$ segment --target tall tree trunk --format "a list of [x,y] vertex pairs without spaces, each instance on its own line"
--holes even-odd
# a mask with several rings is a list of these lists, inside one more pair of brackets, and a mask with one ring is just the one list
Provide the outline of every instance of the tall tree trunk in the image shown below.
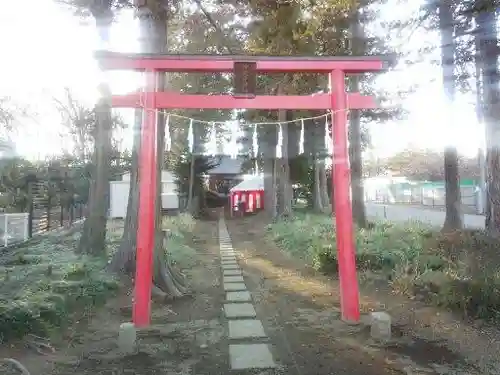
[[194,150],[191,154],[189,181],[188,198],[188,211],[192,214],[196,213],[195,212],[194,202],[194,198],[195,168],[195,157]]
[[292,205],[293,197],[290,178],[290,170],[288,150],[288,143],[289,127],[288,123],[283,125],[283,177],[284,181],[283,188],[283,196],[284,200],[283,215],[291,215],[293,209]]
[[324,212],[324,208],[322,200],[321,191],[321,185],[320,170],[321,172],[320,160],[316,155],[313,160],[314,166],[314,180],[313,185],[314,189],[313,194],[313,207],[314,211],[319,212]]
[[[359,110],[350,110],[349,115],[349,158],[351,174],[351,186],[352,202],[353,218],[358,227],[362,228],[366,228],[368,224],[366,216],[363,185],[362,180],[362,167],[361,122],[361,114]],[[360,55],[364,54],[363,30],[359,18],[359,4],[356,4],[351,15],[351,51],[353,55]],[[351,75],[349,78],[352,92],[360,92],[360,79],[359,75]]]
[[139,198],[139,160],[141,133],[141,126],[143,115],[142,110],[138,109],[135,112],[135,116],[133,128],[133,144],[131,158],[131,168],[129,188],[129,193],[127,205],[127,211],[124,224],[124,229],[121,241],[118,250],[114,255],[110,264],[110,269],[115,272],[131,275],[135,272],[135,257],[137,234],[138,206]]
[[319,179],[320,191],[322,206],[323,211],[328,214],[332,212],[332,208],[328,192],[327,174],[326,170],[325,159],[319,161]]
[[270,218],[274,219],[277,215],[276,180],[276,156],[277,136],[276,129],[270,126],[261,128],[261,132],[259,134],[259,149],[262,149],[263,166],[264,174],[264,207],[265,211]]
[[271,195],[272,199],[272,207],[271,211],[273,220],[277,219],[279,213],[278,210],[280,200],[279,188],[278,184],[279,178],[279,159],[275,156],[272,160],[272,173],[271,177],[272,183],[272,191]]
[[275,201],[275,192],[273,179],[274,159],[266,156],[263,161],[264,183],[264,208],[269,217],[274,218],[276,214],[275,211],[276,206]]
[[319,119],[312,122],[311,127],[307,129],[310,137],[311,137],[311,149],[313,164],[313,192],[312,196],[313,202],[313,207],[314,211],[324,213],[331,212],[331,207],[328,195],[328,185],[326,177],[326,172],[325,159],[327,155],[328,146],[326,142],[328,138],[327,133],[329,127],[325,124],[326,119]]
[[[286,123],[288,118],[286,110],[280,110],[278,114],[278,121],[283,122],[281,125],[282,137],[281,157],[278,161],[279,167],[278,171],[279,173],[279,194],[281,198],[279,201],[278,215],[290,216],[292,212],[292,197],[290,194],[290,171],[288,149],[289,149],[288,140],[288,123]],[[283,94],[283,91],[280,87],[278,91],[279,96]]]
[[[446,98],[448,121],[452,122],[452,107],[455,97],[455,73],[454,75],[455,61],[454,26],[453,15],[453,0],[441,0],[439,6],[439,23],[441,35],[441,57],[443,86]],[[443,227],[444,231],[459,229],[463,228],[463,222],[461,206],[461,195],[459,178],[458,157],[457,148],[453,145],[449,145],[445,148],[444,155],[445,181],[445,200],[446,212],[445,221]]]
[[[109,187],[110,161],[112,144],[111,140],[112,136],[112,124],[110,92],[109,86],[105,80],[99,84],[99,89],[101,97],[95,107],[96,116],[94,148],[93,163],[93,174],[90,187],[88,215],[84,223],[82,235],[79,242],[77,252],[82,253],[96,255],[104,255],[106,250],[106,237],[107,213],[109,202]],[[93,13],[102,44],[107,44],[109,37],[109,31],[112,21],[112,13],[109,6],[98,9],[94,9]]]
[[[359,109],[350,111],[349,138],[349,151],[350,167],[352,179],[351,185],[353,218],[358,227],[362,228],[366,228],[368,224],[365,208],[363,181],[362,162],[361,134],[360,113]],[[359,77],[353,77],[352,78],[354,91],[359,91]]]
[[[155,233],[154,256],[153,260],[154,264],[153,277],[154,288],[153,290],[157,296],[181,297],[188,292],[183,275],[175,269],[166,255],[166,248],[168,245],[168,238],[166,238],[163,229],[162,201],[161,197],[162,189],[162,184],[161,177],[164,166],[165,132],[165,119],[163,115],[159,113],[158,120],[157,154],[158,154],[156,188],[157,192],[155,208]],[[165,13],[163,17],[157,17],[164,22],[157,27],[161,33],[163,24],[163,32],[165,38],[163,44],[160,37],[156,50],[164,53],[166,48],[166,26],[167,18]],[[159,82],[158,87],[166,88],[166,82],[165,75],[159,77]]]
[[[153,292],[161,296],[179,297],[186,292],[182,275],[173,268],[166,258],[164,246],[164,234],[162,228],[161,172],[164,164],[163,159],[165,135],[164,120],[163,116],[158,114],[158,126],[157,149],[158,154],[157,175],[157,195],[155,201],[155,236],[153,281],[154,285]],[[138,157],[140,150],[140,130],[142,122],[142,115],[136,115],[136,131],[134,135],[134,147],[132,156],[132,169],[130,185],[130,192],[124,232],[120,246],[113,258],[110,266],[112,270],[125,272],[133,274],[135,270],[136,234],[138,224],[139,190]],[[165,2],[158,0],[154,2],[150,2],[149,7],[141,7],[136,11],[141,25],[142,49],[144,53],[164,53],[166,48],[166,36],[167,14]],[[158,87],[165,87],[165,76],[158,76]]]
[[500,237],[500,124],[498,120],[499,108],[499,91],[500,74],[498,68],[498,40],[496,28],[496,19],[495,12],[481,8],[476,18],[478,29],[476,33],[476,38],[478,38],[479,58],[482,64],[483,101],[483,116],[485,127],[486,144],[487,188],[487,206],[485,226],[488,233],[493,236]]
[[[483,118],[484,109],[483,100],[482,73],[483,73],[482,64],[480,36],[478,34],[479,29],[476,25],[475,38],[475,55],[474,62],[475,66],[476,106],[475,104],[476,112],[476,116],[478,124],[484,126],[485,132],[485,138],[488,142],[487,128],[484,123]],[[490,210],[488,208],[488,202],[486,190],[486,170],[484,148],[481,148],[478,152],[478,162],[480,170],[480,186],[479,207],[482,209],[478,212],[486,215],[485,227],[487,227],[489,219],[488,215]],[[476,19],[476,23],[478,23]]]

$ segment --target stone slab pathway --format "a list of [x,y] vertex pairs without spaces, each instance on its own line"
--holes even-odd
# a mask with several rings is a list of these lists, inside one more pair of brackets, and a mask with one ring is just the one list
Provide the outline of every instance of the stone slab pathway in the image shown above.
[[252,301],[251,293],[247,289],[242,272],[237,260],[237,255],[233,249],[231,241],[224,219],[222,217],[219,221],[219,237],[223,286],[226,295],[224,307],[224,314],[228,321],[229,341],[229,361],[231,370],[269,369],[277,367],[269,346],[265,341],[269,341],[262,323],[257,317],[256,311]]

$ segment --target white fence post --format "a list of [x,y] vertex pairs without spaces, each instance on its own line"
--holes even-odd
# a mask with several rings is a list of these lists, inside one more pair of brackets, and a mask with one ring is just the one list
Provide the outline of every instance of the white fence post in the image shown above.
[[4,230],[4,246],[7,247],[8,245],[8,214],[5,215]]
[[30,214],[26,213],[24,215],[24,233],[23,238],[24,236],[24,241],[27,241],[28,239],[28,227],[29,215]]
[[476,213],[479,214],[485,214],[485,200],[484,198],[485,194],[483,193],[483,189],[480,188],[482,187],[477,186],[474,192],[475,197]]

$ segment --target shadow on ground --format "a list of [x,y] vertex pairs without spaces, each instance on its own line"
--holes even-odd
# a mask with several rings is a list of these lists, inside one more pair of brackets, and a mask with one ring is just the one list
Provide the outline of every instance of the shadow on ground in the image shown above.
[[235,250],[243,256],[244,260],[241,264],[258,308],[260,314],[266,322],[269,333],[273,338],[281,359],[298,374],[348,374],[353,375],[412,374],[477,374],[481,372],[469,364],[465,358],[449,349],[442,341],[420,337],[409,327],[402,325],[393,328],[393,340],[385,345],[371,341],[367,316],[367,312],[375,310],[384,310],[376,300],[364,296],[361,301],[365,324],[353,326],[345,323],[341,320],[337,282],[324,276],[286,255],[265,239],[264,227],[259,217],[227,221]]

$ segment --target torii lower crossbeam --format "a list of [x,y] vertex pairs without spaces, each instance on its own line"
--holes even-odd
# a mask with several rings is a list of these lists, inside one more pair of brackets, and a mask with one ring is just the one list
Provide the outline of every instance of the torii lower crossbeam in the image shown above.
[[[144,107],[143,103],[145,95],[154,96],[157,109],[177,108],[192,109],[265,109],[271,110],[276,109],[299,110],[303,109],[318,110],[327,110],[331,109],[331,94],[301,95],[289,95],[285,96],[271,95],[261,95],[250,98],[240,98],[229,95],[193,95],[165,92],[157,92],[155,93],[135,93],[124,95],[117,95],[112,98],[112,107],[140,108]],[[378,107],[375,99],[371,96],[364,96],[357,93],[347,93],[347,109],[372,109]]]
[[[150,315],[152,280],[152,265],[155,227],[154,222],[156,192],[156,165],[159,159],[156,150],[157,126],[157,110],[161,108],[220,108],[289,109],[328,109],[332,111],[334,151],[333,160],[333,190],[337,239],[342,315],[345,320],[358,321],[360,317],[358,285],[355,262],[352,211],[350,196],[350,173],[347,143],[347,109],[375,108],[376,104],[373,98],[346,92],[345,73],[377,72],[387,68],[384,59],[376,57],[282,57],[256,56],[216,56],[124,54],[102,51],[96,55],[103,69],[126,69],[146,72],[146,85],[143,92],[112,97],[112,104],[117,107],[140,107],[144,109],[139,166],[139,179],[140,189],[135,288],[133,319],[137,327],[149,326]],[[312,96],[262,96],[239,98],[221,95],[184,95],[167,92],[158,92],[158,75],[164,72],[234,72],[235,62],[255,62],[256,71],[262,73],[276,72],[301,73],[328,73],[331,81],[331,93]]]

